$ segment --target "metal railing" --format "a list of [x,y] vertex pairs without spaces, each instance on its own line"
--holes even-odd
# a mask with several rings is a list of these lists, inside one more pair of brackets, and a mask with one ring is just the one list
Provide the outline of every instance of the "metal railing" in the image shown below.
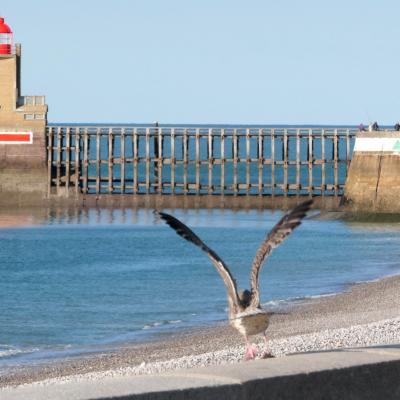
[[354,144],[356,128],[280,128],[228,127],[163,127],[145,126],[141,127],[67,126],[47,127],[48,153],[48,176],[49,192],[54,188],[86,194],[165,194],[200,195],[204,194],[219,195],[319,196],[342,196]]
[[45,96],[20,96],[18,100],[18,105],[21,106],[34,106],[45,105]]

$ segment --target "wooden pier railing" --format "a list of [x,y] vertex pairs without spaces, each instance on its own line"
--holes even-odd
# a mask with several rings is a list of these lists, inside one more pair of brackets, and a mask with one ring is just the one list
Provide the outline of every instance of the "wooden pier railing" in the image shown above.
[[99,194],[190,194],[296,196],[338,196],[342,195],[353,148],[356,128],[318,128],[190,127],[166,127],[148,126],[143,127],[67,126],[63,125],[47,127],[48,171],[49,193],[55,190],[68,193]]

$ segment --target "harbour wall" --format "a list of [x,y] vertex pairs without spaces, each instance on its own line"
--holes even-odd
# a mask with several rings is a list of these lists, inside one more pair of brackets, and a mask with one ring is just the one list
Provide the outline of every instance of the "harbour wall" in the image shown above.
[[21,96],[21,45],[17,44],[9,54],[0,54],[0,202],[10,202],[17,204],[21,201],[40,202],[47,189],[46,179],[47,175],[46,135],[47,115],[47,107],[44,96]]
[[347,178],[345,189],[345,202],[349,208],[356,212],[387,213],[400,213],[400,132],[382,131],[375,132],[362,132],[358,133],[356,140],[352,159]]

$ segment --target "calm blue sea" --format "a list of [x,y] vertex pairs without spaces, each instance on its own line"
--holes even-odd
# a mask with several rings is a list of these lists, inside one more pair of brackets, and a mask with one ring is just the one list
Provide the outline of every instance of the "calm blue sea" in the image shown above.
[[[30,225],[23,219],[19,228],[0,228],[0,367],[99,350],[138,340],[148,340],[158,334],[223,321],[226,317],[226,295],[221,279],[204,253],[179,237],[167,226],[155,220],[151,210],[101,210],[91,209],[65,214],[50,213],[37,224]],[[350,223],[339,221],[308,220],[279,247],[267,261],[261,276],[262,302],[269,308],[284,301],[342,291],[348,283],[369,280],[400,272],[400,223]],[[238,281],[239,287],[248,287],[249,268],[256,250],[268,231],[283,214],[278,211],[184,210],[174,210],[173,214],[193,228],[228,264]]]

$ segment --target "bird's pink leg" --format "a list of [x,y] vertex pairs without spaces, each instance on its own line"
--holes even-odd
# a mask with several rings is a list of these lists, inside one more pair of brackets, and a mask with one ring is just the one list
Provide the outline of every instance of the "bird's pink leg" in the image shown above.
[[247,338],[247,337],[245,338],[246,342],[246,350],[244,358],[245,361],[247,361],[251,360],[255,358],[258,352],[258,349],[256,345],[249,342]]
[[263,359],[271,358],[275,358],[274,357],[271,352],[271,351],[268,350],[269,346],[267,337],[265,333],[264,332],[264,336],[265,350],[262,356]]

